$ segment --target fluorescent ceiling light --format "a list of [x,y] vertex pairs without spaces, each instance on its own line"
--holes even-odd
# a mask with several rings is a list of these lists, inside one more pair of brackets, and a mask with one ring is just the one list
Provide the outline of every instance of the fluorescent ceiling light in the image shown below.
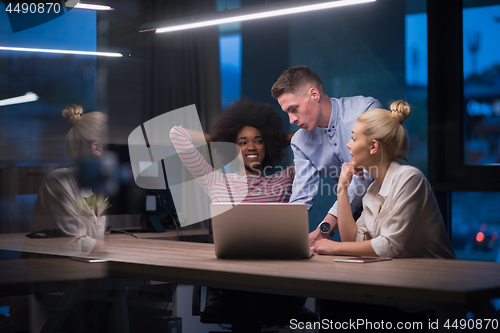
[[232,10],[226,10],[202,15],[151,23],[141,26],[140,32],[156,30],[156,33],[162,33],[204,27],[223,24],[265,18],[286,15],[319,10],[366,3],[376,1],[374,0],[358,0],[324,1],[284,1],[249,7],[245,7]]
[[1,100],[0,101],[0,106],[4,106],[29,102],[31,102],[35,101],[39,99],[38,95],[32,92],[28,92],[23,96],[22,96]]
[[78,3],[77,5],[72,8],[76,8],[79,9],[98,10],[112,10],[114,9],[109,6],[100,5],[86,4]]
[[48,53],[65,54],[88,55],[102,56],[111,57],[121,57],[124,56],[120,53],[102,52],[80,51],[67,50],[47,49],[26,48],[10,47],[6,47],[0,46],[0,50],[18,51],[27,52],[35,52]]

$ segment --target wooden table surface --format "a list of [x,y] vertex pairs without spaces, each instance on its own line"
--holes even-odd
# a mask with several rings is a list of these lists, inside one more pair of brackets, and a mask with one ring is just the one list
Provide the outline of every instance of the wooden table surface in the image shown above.
[[66,288],[58,283],[80,280],[84,280],[101,279],[109,276],[108,263],[95,263],[89,266],[89,264],[72,260],[68,258],[55,257],[49,258],[46,257],[42,258],[17,259],[7,260],[0,260],[0,296],[10,296],[30,294],[35,290],[42,284],[54,282],[58,284],[52,284],[44,290],[57,291],[64,291]]
[[[461,305],[476,303],[500,296],[500,263],[457,260],[425,259],[395,259],[388,261],[361,264],[333,262],[333,257],[315,255],[311,259],[299,260],[235,260],[219,259],[215,257],[213,245],[209,244],[152,239],[137,239],[127,235],[108,235],[106,240],[104,251],[89,256],[109,260],[108,267],[111,275],[227,288],[292,295],[398,305],[429,306],[438,304]],[[0,249],[65,256],[75,256],[63,248],[68,239],[26,239],[22,234],[1,234],[0,239]]]

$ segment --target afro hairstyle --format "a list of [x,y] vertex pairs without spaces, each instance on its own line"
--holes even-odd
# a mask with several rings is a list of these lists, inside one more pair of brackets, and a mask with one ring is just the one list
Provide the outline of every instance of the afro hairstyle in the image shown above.
[[214,142],[227,142],[236,143],[237,135],[243,127],[250,126],[256,128],[261,132],[265,143],[265,157],[262,163],[262,167],[273,166],[276,162],[280,161],[284,154],[283,150],[286,145],[286,137],[282,130],[282,119],[272,107],[262,102],[254,101],[250,101],[244,97],[241,100],[237,101],[218,117],[210,130],[211,137]]

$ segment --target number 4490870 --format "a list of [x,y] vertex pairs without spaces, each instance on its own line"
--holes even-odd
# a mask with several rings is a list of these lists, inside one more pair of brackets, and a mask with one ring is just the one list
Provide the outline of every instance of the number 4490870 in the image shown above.
[[497,319],[467,319],[461,318],[463,319],[455,319],[454,321],[450,321],[449,319],[445,322],[444,327],[448,329],[458,329],[462,330],[467,329],[471,330],[482,329],[498,329],[499,324]]
[[50,3],[15,3],[15,5],[13,8],[13,3],[7,3],[6,12],[13,13],[11,12],[22,13],[29,13],[33,14],[37,13],[41,14],[53,12],[54,13],[59,13],[61,10],[61,5],[58,3]]

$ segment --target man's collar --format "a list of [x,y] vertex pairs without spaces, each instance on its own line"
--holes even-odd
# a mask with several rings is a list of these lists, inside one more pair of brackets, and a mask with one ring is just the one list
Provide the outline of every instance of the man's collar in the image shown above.
[[331,109],[331,113],[327,129],[334,129],[337,124],[338,114],[338,106],[334,98],[330,98],[331,103],[332,107]]

